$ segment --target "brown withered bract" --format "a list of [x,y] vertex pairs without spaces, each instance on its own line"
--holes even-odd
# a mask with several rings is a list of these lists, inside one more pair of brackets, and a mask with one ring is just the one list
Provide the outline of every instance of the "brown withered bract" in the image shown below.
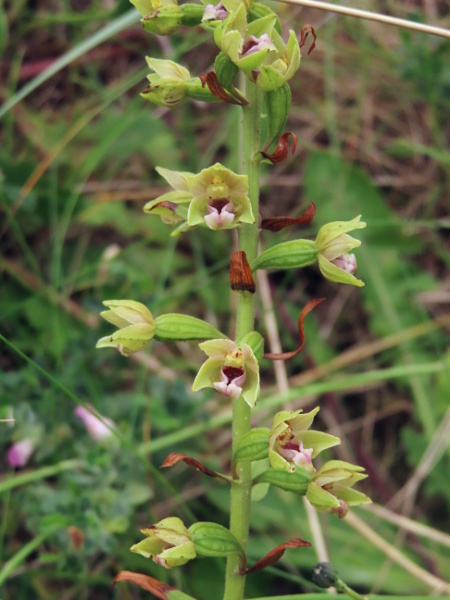
[[232,104],[241,104],[238,100],[234,99],[225,89],[220,83],[214,71],[211,71],[203,75],[200,75],[200,79],[203,87],[207,85],[212,94],[221,101]]
[[199,470],[206,475],[215,478],[224,479],[222,480],[228,481],[228,479],[224,477],[220,474],[210,469],[200,462],[193,458],[183,454],[173,452],[167,456],[160,468],[165,468],[173,466],[181,461],[190,467],[194,469]]
[[308,302],[304,307],[300,313],[298,320],[298,329],[300,337],[300,343],[299,347],[295,350],[290,352],[286,352],[277,354],[273,353],[265,353],[263,357],[273,360],[285,360],[289,359],[293,357],[301,352],[303,348],[305,343],[304,326],[304,321],[307,314],[312,310],[319,304],[325,300],[325,297],[320,299],[315,299]]
[[292,145],[291,156],[295,153],[297,142],[297,137],[292,131],[287,131],[280,136],[278,143],[273,153],[269,153],[265,151],[260,152],[264,158],[269,159],[273,164],[281,162],[285,160],[288,156],[290,148],[290,136],[292,136]]
[[282,558],[284,553],[287,548],[310,547],[311,543],[298,538],[285,542],[274,548],[261,559],[255,563],[252,567],[245,570],[245,574],[249,574],[255,572],[272,565]]
[[274,232],[278,232],[287,227],[293,225],[305,225],[311,223],[315,215],[316,211],[315,203],[311,202],[308,208],[298,217],[274,217],[263,219],[261,223],[261,229],[262,229]]
[[230,282],[231,288],[235,291],[247,291],[251,293],[255,293],[256,288],[252,273],[244,251],[241,251],[233,253],[232,252],[230,264]]
[[139,573],[124,570],[118,573],[114,579],[113,584],[114,585],[119,582],[123,581],[137,584],[139,586],[143,589],[152,593],[161,600],[169,600],[168,592],[177,591],[172,587],[149,576]]
[[316,40],[317,38],[316,33],[314,27],[308,24],[307,24],[302,28],[301,32],[301,36],[299,44],[300,48],[302,48],[305,44],[309,34],[311,31],[311,33],[313,37],[313,42],[308,51],[307,55],[308,55],[315,49],[316,45]]

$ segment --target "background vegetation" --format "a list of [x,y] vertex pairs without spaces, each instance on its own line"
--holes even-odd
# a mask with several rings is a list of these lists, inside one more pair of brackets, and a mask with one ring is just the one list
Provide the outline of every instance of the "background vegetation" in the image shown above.
[[[112,590],[111,579],[121,568],[146,572],[200,598],[220,598],[223,562],[204,559],[169,573],[127,549],[142,537],[138,529],[170,514],[227,523],[227,487],[178,465],[163,478],[157,468],[171,450],[187,453],[222,471],[229,469],[229,404],[210,390],[193,395],[190,383],[203,358],[196,344],[155,345],[128,360],[111,351],[95,351],[95,341],[111,329],[97,317],[104,299],[129,298],[146,303],[154,313],[177,311],[199,316],[228,331],[231,303],[227,269],[234,237],[203,230],[174,239],[168,227],[142,213],[143,204],[166,190],[154,166],[196,171],[218,160],[235,169],[239,108],[187,103],[172,112],[147,104],[137,95],[145,86],[145,54],[181,60],[195,75],[209,71],[216,50],[206,32],[186,30],[168,41],[145,34],[126,0],[17,1],[0,3],[2,130],[0,136],[1,418],[15,418],[15,424],[1,423],[0,536],[2,600],[145,598],[145,593],[122,585]],[[444,580],[450,571],[448,540],[442,532],[448,526],[450,493],[448,441],[450,385],[448,343],[450,289],[448,228],[450,71],[450,41],[280,4],[283,23],[298,30],[306,23],[316,26],[318,47],[303,63],[293,83],[293,109],[288,126],[300,139],[295,157],[263,171],[262,216],[300,213],[312,199],[319,210],[312,226],[296,235],[314,235],[322,223],[362,216],[368,223],[358,255],[359,275],[367,284],[363,291],[324,281],[316,269],[270,274],[258,316],[267,344],[277,336],[277,328],[264,329],[272,303],[283,349],[295,348],[297,314],[308,298],[328,297],[307,319],[307,349],[287,365],[290,393],[279,394],[271,362],[263,365],[264,391],[253,419],[263,426],[270,426],[267,407],[310,407],[320,402],[320,426],[346,439],[339,454],[327,455],[365,466],[370,476],[363,489],[378,504],[430,527],[424,535],[404,528],[398,518],[370,508],[357,510],[351,523],[326,514],[321,520],[331,560],[347,583],[362,591],[389,594],[429,594],[421,569]],[[253,509],[250,562],[293,534],[312,539],[301,501],[274,489]],[[247,597],[315,591],[309,575],[317,560],[314,549],[289,550],[280,566],[248,578]],[[450,27],[448,4],[437,0],[374,0],[358,6]],[[89,403],[117,424],[117,434],[100,442],[93,440],[74,413],[76,405]],[[27,437],[36,448],[26,468],[16,472],[7,465],[7,448]],[[373,531],[415,563],[417,572],[408,573],[379,548]],[[263,233],[264,247],[294,235]],[[62,56],[65,68],[53,68]],[[361,520],[372,528],[361,532]]]

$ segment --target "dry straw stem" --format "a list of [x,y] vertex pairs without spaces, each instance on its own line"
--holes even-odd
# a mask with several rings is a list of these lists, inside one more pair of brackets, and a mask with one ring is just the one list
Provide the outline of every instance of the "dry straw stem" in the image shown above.
[[366,20],[369,20],[406,29],[414,30],[433,35],[450,38],[450,30],[438,27],[389,16],[378,13],[336,5],[325,2],[310,0],[278,0],[285,3],[300,5],[324,11],[328,11]]
[[414,577],[422,581],[426,584],[436,593],[441,593],[450,594],[450,584],[426,571],[414,563],[402,553],[378,534],[351,511],[344,517],[346,522],[363,536],[371,543],[378,548],[389,558],[408,572]]
[[374,504],[369,505],[364,505],[362,508],[378,517],[395,525],[405,531],[434,541],[445,546],[450,547],[450,535],[415,521],[396,512],[390,510],[380,505]]

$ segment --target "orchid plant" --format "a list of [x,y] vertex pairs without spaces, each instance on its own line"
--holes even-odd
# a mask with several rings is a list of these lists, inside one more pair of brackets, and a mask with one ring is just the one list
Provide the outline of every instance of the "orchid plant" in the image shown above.
[[[286,547],[310,546],[298,538],[282,544],[251,567],[246,564],[252,487],[263,482],[304,497],[314,508],[344,517],[351,506],[370,502],[369,498],[352,487],[366,476],[363,468],[340,460],[317,463],[318,455],[341,442],[340,438],[311,428],[319,407],[307,413],[297,410],[276,413],[271,428],[251,428],[251,413],[260,395],[260,365],[263,360],[285,360],[298,353],[304,346],[303,323],[306,315],[323,299],[309,301],[299,315],[300,348],[280,354],[264,353],[264,339],[255,329],[256,288],[253,275],[257,270],[305,268],[317,263],[322,275],[333,282],[361,287],[365,284],[355,277],[356,259],[352,251],[361,244],[348,233],[365,227],[359,216],[348,222],[333,222],[321,227],[315,240],[299,239],[276,244],[259,253],[259,234],[261,229],[277,231],[294,224],[311,222],[315,212],[314,204],[300,218],[276,217],[259,221],[259,170],[262,161],[277,162],[286,158],[293,133],[284,131],[291,100],[289,82],[299,70],[304,33],[299,36],[292,30],[285,37],[277,14],[260,2],[231,0],[178,5],[176,0],[131,0],[142,16],[142,24],[147,31],[162,35],[175,34],[181,26],[200,27],[209,32],[218,48],[214,71],[193,76],[185,67],[168,60],[146,58],[151,73],[142,97],[152,103],[172,109],[191,98],[204,101],[238,104],[242,113],[241,128],[240,169],[237,174],[218,162],[196,174],[155,167],[172,189],[147,203],[143,212],[159,217],[173,228],[172,235],[188,235],[195,226],[209,229],[211,235],[224,235],[221,230],[236,229],[239,248],[230,258],[230,285],[238,297],[234,332],[227,336],[202,320],[182,314],[165,314],[154,317],[148,308],[136,300],[122,299],[104,301],[107,310],[100,315],[118,329],[97,342],[99,348],[114,347],[125,357],[143,350],[151,339],[167,342],[201,340],[200,348],[208,356],[192,383],[193,392],[208,387],[225,396],[232,405],[232,424],[231,473],[227,475],[216,473],[192,457],[173,453],[165,460],[164,467],[171,466],[180,460],[206,474],[226,481],[231,487],[230,528],[208,522],[193,523],[188,527],[177,516],[170,516],[142,530],[144,538],[133,545],[131,550],[167,569],[179,567],[191,560],[204,557],[224,557],[227,561],[223,600],[243,600],[246,575],[271,564],[280,557]],[[132,581],[162,599],[192,598],[144,574],[122,571],[115,581]],[[93,414],[76,413],[93,429]],[[261,140],[261,121],[266,118],[267,139]],[[114,424],[103,424],[102,435],[109,433]],[[259,460],[267,469],[251,469]]]

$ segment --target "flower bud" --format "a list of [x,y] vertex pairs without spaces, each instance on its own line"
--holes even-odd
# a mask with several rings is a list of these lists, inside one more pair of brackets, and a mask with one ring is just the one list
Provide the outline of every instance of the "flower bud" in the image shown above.
[[141,303],[130,300],[110,300],[102,303],[110,309],[107,311],[102,311],[101,316],[106,320],[119,328],[119,330],[109,336],[101,338],[97,343],[96,348],[111,347],[116,347],[122,355],[127,356],[143,349],[154,336],[155,328],[155,322],[152,313]]
[[360,221],[361,215],[352,220],[345,222],[333,222],[323,226],[319,231],[315,243],[318,253],[319,268],[324,277],[334,282],[350,284],[360,287],[364,286],[363,282],[352,275],[356,270],[356,260],[353,254],[349,254],[351,250],[360,246],[360,241],[348,235],[348,232],[366,227],[366,223]]
[[172,108],[177,106],[182,103],[187,94],[187,83],[191,78],[188,70],[174,62],[169,60],[157,59],[146,57],[147,64],[154,73],[147,77],[150,84],[141,94],[142,97],[160,106]]
[[182,565],[196,557],[196,553],[195,548],[188,530],[180,519],[176,517],[169,517],[141,531],[147,538],[132,546],[130,550],[152,560],[158,564],[168,569]]
[[99,418],[90,411],[95,411],[94,407],[88,404],[87,407],[91,410],[87,410],[84,406],[79,406],[74,410],[74,414],[82,420],[91,438],[98,441],[102,439],[107,438],[113,435],[112,429],[116,428],[113,421],[105,417]]
[[339,580],[339,576],[337,571],[330,563],[326,562],[319,562],[313,569],[311,580],[319,587],[322,588],[328,588],[335,585]]

